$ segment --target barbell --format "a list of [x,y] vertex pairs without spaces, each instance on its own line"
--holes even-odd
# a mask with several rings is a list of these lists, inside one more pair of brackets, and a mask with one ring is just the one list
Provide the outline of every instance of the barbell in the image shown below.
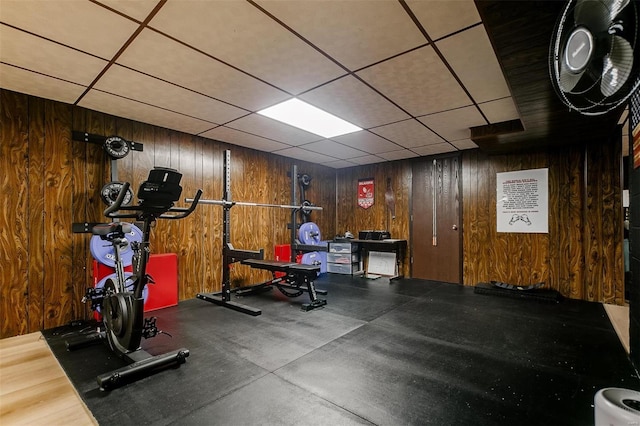
[[[323,208],[318,206],[306,205],[288,205],[276,204],[260,203],[220,200],[216,200],[200,199],[197,203],[204,204],[208,204],[228,206],[240,205],[241,206],[263,207],[278,208],[290,209],[299,210],[323,210]],[[186,198],[185,202],[189,203],[193,202],[193,198]]]

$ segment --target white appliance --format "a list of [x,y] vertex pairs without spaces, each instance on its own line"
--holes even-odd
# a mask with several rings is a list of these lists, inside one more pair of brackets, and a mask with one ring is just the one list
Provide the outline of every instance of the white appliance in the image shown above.
[[594,399],[595,405],[595,426],[640,426],[640,392],[621,388],[604,388],[597,392]]

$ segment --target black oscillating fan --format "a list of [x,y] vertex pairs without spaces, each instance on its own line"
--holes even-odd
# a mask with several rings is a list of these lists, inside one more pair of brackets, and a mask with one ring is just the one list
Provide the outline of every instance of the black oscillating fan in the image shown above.
[[639,85],[640,56],[638,3],[632,0],[569,0],[557,22],[551,42],[549,64],[552,83],[562,102],[572,109],[586,115],[600,115],[608,112],[623,104]]

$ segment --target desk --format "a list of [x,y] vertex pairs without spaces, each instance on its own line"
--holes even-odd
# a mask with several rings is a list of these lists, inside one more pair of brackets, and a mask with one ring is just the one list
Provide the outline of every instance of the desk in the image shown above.
[[358,245],[358,251],[360,259],[360,269],[364,274],[364,258],[363,253],[368,256],[368,252],[372,251],[387,252],[392,252],[396,254],[396,275],[390,277],[391,280],[396,279],[403,278],[403,268],[404,258],[407,247],[407,240],[397,239],[373,240],[366,240],[354,239],[349,241]]

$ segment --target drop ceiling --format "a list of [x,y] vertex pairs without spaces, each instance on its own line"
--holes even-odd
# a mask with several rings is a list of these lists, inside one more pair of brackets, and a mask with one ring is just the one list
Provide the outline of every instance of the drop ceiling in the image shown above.
[[[443,1],[433,0],[214,0],[208,1],[180,0],[0,0],[0,87],[245,147],[337,168],[403,159],[476,148],[469,129],[522,119],[477,7],[472,0]],[[328,139],[278,122],[255,112],[294,96],[361,127],[362,131]]]

